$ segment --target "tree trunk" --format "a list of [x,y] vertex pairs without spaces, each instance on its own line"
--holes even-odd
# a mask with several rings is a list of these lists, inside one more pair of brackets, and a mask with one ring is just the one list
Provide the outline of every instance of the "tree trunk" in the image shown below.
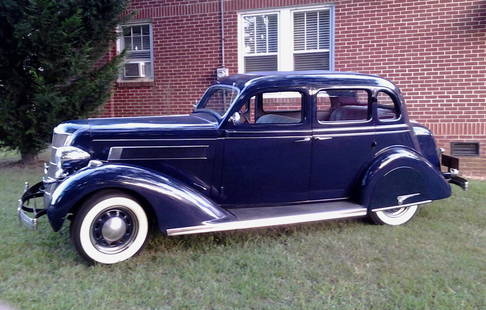
[[24,165],[30,165],[34,163],[35,163],[36,157],[36,153],[28,152],[21,152],[21,163]]

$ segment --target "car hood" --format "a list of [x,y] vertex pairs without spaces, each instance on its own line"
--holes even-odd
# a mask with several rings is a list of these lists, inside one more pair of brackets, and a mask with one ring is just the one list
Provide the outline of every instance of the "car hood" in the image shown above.
[[109,118],[96,118],[85,120],[92,130],[114,129],[125,130],[156,129],[181,129],[199,127],[207,128],[216,126],[218,122],[212,122],[199,116],[191,115],[172,115],[170,116],[146,117]]
[[57,134],[71,134],[73,143],[79,142],[84,144],[81,140],[87,141],[93,139],[145,139],[160,138],[161,133],[164,137],[197,136],[212,136],[217,134],[218,122],[203,118],[203,116],[191,114],[189,115],[178,115],[150,117],[103,118],[98,118],[67,121],[57,126],[54,131]]
[[71,133],[82,128],[97,132],[100,131],[115,131],[120,132],[133,131],[137,132],[147,130],[179,130],[200,128],[203,129],[208,129],[216,127],[218,123],[192,114],[187,115],[180,115],[140,117],[101,118],[97,118],[77,120],[68,121],[63,123],[56,127],[56,131],[60,132]]

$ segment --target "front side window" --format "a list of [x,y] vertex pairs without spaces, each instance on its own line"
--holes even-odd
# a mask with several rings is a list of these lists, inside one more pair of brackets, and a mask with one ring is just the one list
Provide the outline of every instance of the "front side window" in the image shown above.
[[370,98],[370,94],[367,90],[353,89],[338,89],[334,90],[323,90],[318,92],[316,96],[317,112],[317,118],[320,123],[343,121],[365,121],[371,119],[371,115],[369,107]]
[[202,111],[207,110],[211,111],[219,116],[223,116],[230,107],[239,93],[239,89],[232,87],[215,86],[209,88],[204,95],[196,107],[196,111]]
[[121,36],[119,40],[119,52],[126,50],[126,58],[120,74],[120,79],[127,81],[133,80],[137,81],[142,80],[153,80],[153,74],[152,35],[151,24],[121,25]]
[[333,28],[333,5],[307,8],[282,8],[269,12],[240,14],[239,45],[239,72],[272,71],[333,70],[332,56]]
[[250,98],[242,107],[239,112],[241,119],[240,124],[294,124],[301,123],[303,119],[302,115],[303,96],[300,92],[294,91],[283,91],[281,92],[270,92],[260,93]]

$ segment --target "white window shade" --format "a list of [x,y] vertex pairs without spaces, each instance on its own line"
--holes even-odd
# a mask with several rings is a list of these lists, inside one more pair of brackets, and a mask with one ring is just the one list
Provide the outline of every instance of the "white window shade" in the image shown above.
[[294,12],[293,17],[294,51],[294,69],[297,70],[330,70],[330,40],[331,36],[330,25],[330,10],[325,9],[323,10],[302,11]]
[[244,56],[244,64],[245,72],[258,71],[267,71],[278,70],[278,14],[263,14],[259,15],[255,15],[243,16]]

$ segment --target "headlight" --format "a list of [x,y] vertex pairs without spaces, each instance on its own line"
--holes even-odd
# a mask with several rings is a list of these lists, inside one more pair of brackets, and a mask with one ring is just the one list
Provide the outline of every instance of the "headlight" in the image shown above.
[[55,162],[57,169],[55,175],[56,178],[61,178],[65,176],[67,171],[78,168],[86,166],[90,159],[90,154],[83,150],[75,147],[69,146],[65,146],[57,148],[55,155]]

